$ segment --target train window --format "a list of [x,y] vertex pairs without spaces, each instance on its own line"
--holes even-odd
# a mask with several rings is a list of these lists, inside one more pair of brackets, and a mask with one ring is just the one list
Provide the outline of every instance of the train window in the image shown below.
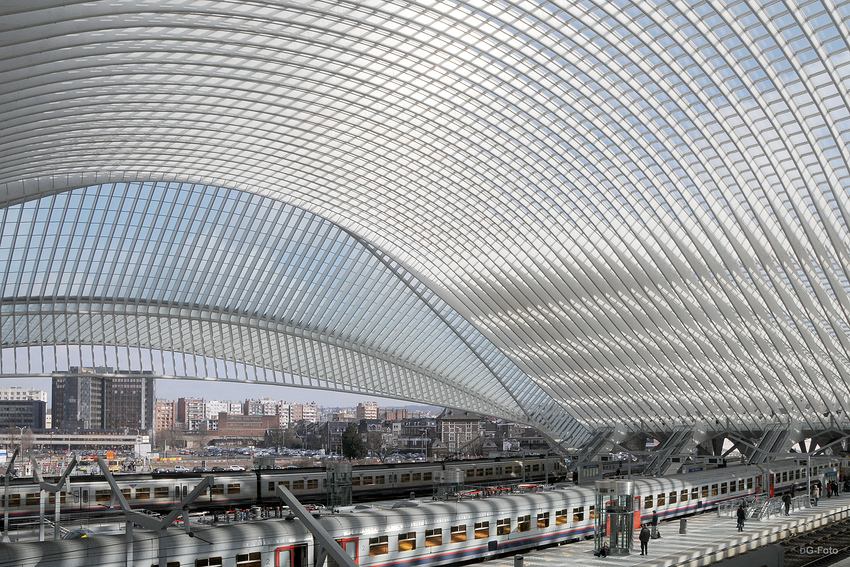
[[656,506],[665,506],[666,504],[666,493],[662,493],[657,496],[657,502]]
[[590,520],[594,520],[595,518],[595,506],[589,506],[589,515],[588,519]]
[[467,541],[467,527],[464,523],[464,525],[451,526],[450,530],[451,534],[450,536],[451,540],[451,543],[459,543]]
[[224,495],[225,490],[224,489],[224,484],[215,484],[210,487],[210,496]]
[[400,552],[411,551],[416,549],[416,532],[408,532],[399,534],[398,539],[398,551]]
[[252,552],[245,554],[237,554],[236,559],[236,567],[262,567],[261,558],[261,552]]
[[273,481],[269,481],[267,487],[268,485],[268,492],[273,493],[274,493],[275,489],[275,482]]
[[373,537],[369,539],[369,552],[370,556],[376,556],[383,555],[388,553],[388,536],[379,536],[377,537]]
[[240,494],[241,492],[241,484],[237,483],[232,483],[227,485],[227,494]]
[[806,478],[807,474],[807,471],[804,469],[803,468],[800,472],[800,478]]
[[425,543],[426,548],[429,547],[436,547],[442,545],[442,528],[427,529],[425,535],[426,536]]
[[295,490],[303,490],[305,485],[304,480],[294,480],[292,483],[292,489]]
[[699,490],[697,487],[693,487],[692,486],[690,499],[693,500],[697,500],[699,497]]
[[676,491],[671,491],[668,496],[668,503],[672,505],[676,503],[677,501],[677,497],[678,495]]
[[653,495],[648,495],[644,497],[644,509],[650,509],[654,507],[653,502]]
[[537,513],[537,528],[540,529],[548,528],[550,521],[550,512]]
[[747,481],[747,490],[752,490],[753,488],[753,478],[748,478]]
[[797,469],[795,475],[795,477],[798,481],[801,477],[801,470]]
[[129,500],[131,495],[131,489],[129,488],[125,488],[120,490],[126,500]]
[[373,477],[371,476],[364,476],[363,479],[362,483],[364,486],[368,486],[373,485]]
[[[19,507],[20,505],[21,498],[20,494],[9,494],[9,507]],[[5,496],[0,495],[0,505],[5,506]]]
[[746,483],[744,479],[740,479],[738,482],[738,490],[740,491],[744,491]]
[[490,532],[489,521],[485,521],[481,522],[476,522],[474,527],[475,539],[485,539],[490,536]]
[[491,467],[485,469],[485,476],[493,476],[493,468]]
[[475,473],[474,469],[467,469],[466,471],[466,475],[464,475],[468,478],[470,478],[474,477]]
[[531,527],[531,515],[525,515],[517,517],[517,532],[521,532],[530,531]]
[[308,479],[307,484],[307,489],[318,489],[318,479]]
[[503,469],[501,466],[497,466],[495,470],[496,470],[496,475],[501,476],[503,473]]
[[169,494],[169,487],[154,487],[154,498],[159,499],[168,498]]
[[708,498],[709,494],[709,487],[706,485],[701,488],[701,497],[704,498]]
[[723,482],[720,486],[720,493],[723,494],[727,494],[728,490],[727,482]]
[[374,484],[376,485],[380,485],[385,484],[385,475],[376,475],[374,478]]
[[358,476],[352,476],[352,486],[360,486],[361,484],[361,478]]
[[510,518],[497,519],[497,534],[498,536],[510,534],[511,530],[511,523]]
[[786,471],[782,473],[782,480],[783,482],[787,482],[788,480],[788,472]]
[[712,484],[711,487],[711,496],[717,496],[718,494],[718,485],[716,484]]
[[151,498],[151,491],[149,487],[147,488],[136,488],[135,497],[136,500],[147,500]]
[[729,484],[729,492],[732,493],[736,492],[737,486],[737,482],[735,481],[731,481]]
[[573,522],[580,522],[584,520],[584,507],[582,506],[583,507],[573,508]]
[[475,471],[475,475],[479,477],[483,477],[484,475],[484,469],[478,469],[476,470]]
[[195,563],[195,567],[219,567],[223,565],[222,557],[209,557],[211,558],[196,559]]
[[539,464],[536,464],[532,465],[532,472],[540,472],[540,466]]
[[425,472],[423,475],[423,481],[432,481],[433,475],[433,473],[431,472]]
[[402,473],[401,476],[401,483],[409,483],[410,481],[411,476],[410,473]]
[[[178,561],[168,561],[166,564],[167,567],[180,567],[180,562]],[[159,567],[159,565],[158,564],[154,564],[150,567]]]
[[680,492],[680,499],[679,497],[680,502],[687,502],[688,500],[688,490],[683,488]]
[[561,510],[557,510],[555,514],[556,514],[556,526],[565,525],[568,523],[568,509],[563,509]]
[[103,490],[95,490],[95,502],[109,502],[111,495],[111,490],[107,489]]
[[25,497],[25,506],[32,506],[39,505],[40,501],[40,493],[27,493]]
[[[66,500],[67,493],[63,492],[60,495],[60,503],[63,504],[67,501]],[[49,500],[48,500],[50,504],[55,504],[55,493],[50,493],[49,496]]]

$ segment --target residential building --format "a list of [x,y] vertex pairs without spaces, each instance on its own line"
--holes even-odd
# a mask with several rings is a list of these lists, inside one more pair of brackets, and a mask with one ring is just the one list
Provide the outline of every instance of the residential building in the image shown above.
[[307,422],[312,423],[319,423],[319,410],[317,405],[314,401],[307,404],[303,404],[302,409],[302,419]]
[[160,431],[173,429],[175,426],[177,410],[176,409],[176,402],[171,400],[161,399],[157,399],[155,406],[155,430]]
[[475,440],[482,436],[483,422],[484,416],[472,412],[450,409],[446,409],[436,418],[438,438],[450,455],[463,452]]
[[358,403],[356,407],[356,415],[357,419],[366,419],[373,420],[378,419],[378,406],[377,402],[368,401],[364,403]]
[[177,401],[177,422],[183,425],[184,429],[196,431],[200,429],[202,421],[206,419],[205,412],[205,400],[196,398],[179,398]]
[[258,400],[246,400],[243,404],[243,408],[242,415],[249,415],[260,416],[265,415],[264,410],[263,403]]

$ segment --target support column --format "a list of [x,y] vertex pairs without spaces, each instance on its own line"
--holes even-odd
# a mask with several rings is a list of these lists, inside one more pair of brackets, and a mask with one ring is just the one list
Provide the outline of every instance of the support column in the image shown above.
[[345,567],[358,567],[353,559],[349,557],[338,543],[299,501],[287,489],[280,485],[276,486],[276,495],[288,505],[291,512],[295,514],[310,531],[316,539],[323,550],[334,559],[338,565]]
[[76,455],[73,455],[71,461],[63,473],[58,483],[54,485],[43,481],[38,463],[34,458],[31,458],[34,479],[39,485],[41,491],[40,498],[40,514],[39,519],[40,523],[39,536],[39,541],[44,541],[44,527],[45,501],[44,497],[46,493],[53,493],[55,500],[54,535],[54,540],[61,540],[60,525],[61,491],[67,480],[71,472],[77,465]]

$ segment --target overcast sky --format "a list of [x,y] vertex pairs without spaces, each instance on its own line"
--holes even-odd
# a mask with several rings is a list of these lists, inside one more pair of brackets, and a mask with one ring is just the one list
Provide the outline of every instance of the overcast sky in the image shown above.
[[[174,400],[180,397],[196,397],[208,400],[221,400],[242,401],[246,399],[258,399],[267,398],[299,403],[315,402],[318,406],[329,407],[354,407],[359,402],[376,401],[380,407],[401,407],[415,404],[410,402],[356,394],[349,394],[310,389],[256,384],[248,382],[236,384],[211,381],[192,380],[158,379],[156,383],[156,397]],[[10,378],[0,380],[0,387],[18,386],[24,388],[33,388],[46,391],[48,395],[48,407],[52,407],[51,402],[51,378]]]

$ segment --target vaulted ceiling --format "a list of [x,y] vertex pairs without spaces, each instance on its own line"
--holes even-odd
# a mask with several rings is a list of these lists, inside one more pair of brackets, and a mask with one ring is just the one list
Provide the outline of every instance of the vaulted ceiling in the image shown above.
[[473,410],[533,424],[555,439],[578,444],[597,426],[662,433],[680,425],[755,430],[779,423],[813,431],[842,427],[850,406],[850,231],[850,2],[606,1],[385,1],[47,0],[30,3],[0,2],[0,375],[45,374],[71,363],[143,367],[165,376],[254,381],[373,393]]

